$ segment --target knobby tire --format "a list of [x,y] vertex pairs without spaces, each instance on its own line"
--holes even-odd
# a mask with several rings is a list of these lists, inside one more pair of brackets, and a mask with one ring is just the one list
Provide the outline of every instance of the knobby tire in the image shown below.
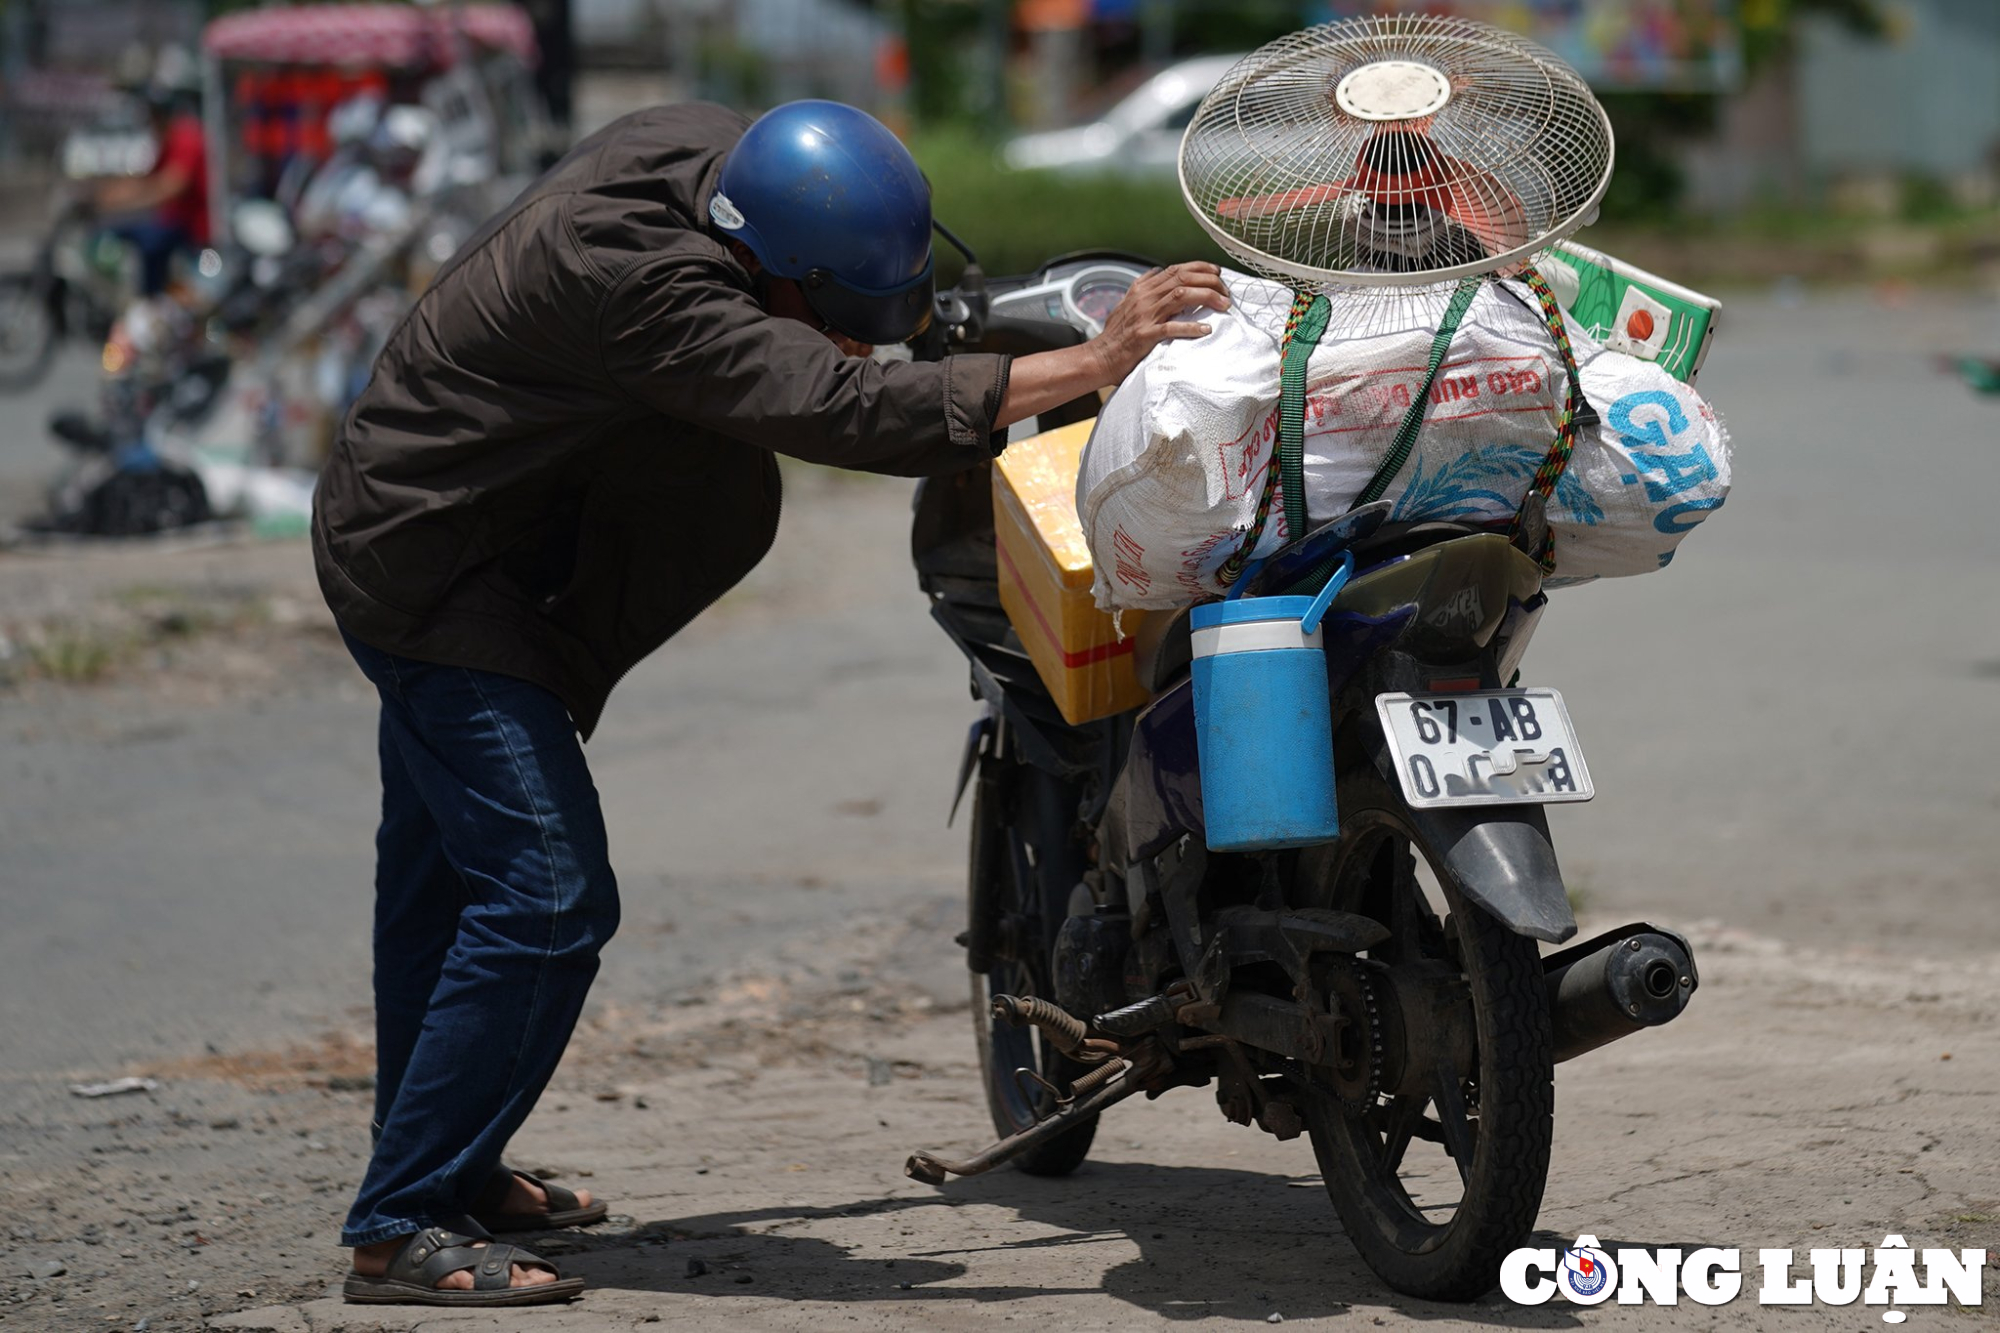
[[[1478,1115],[1472,1165],[1451,1222],[1438,1226],[1416,1211],[1393,1175],[1381,1166],[1373,1127],[1326,1093],[1309,1098],[1307,1122],[1326,1187],[1347,1234],[1370,1268],[1398,1292],[1426,1299],[1464,1303],[1494,1289],[1503,1257],[1527,1241],[1539,1212],[1553,1148],[1553,1041],[1543,973],[1536,947],[1446,885],[1447,935],[1455,937],[1460,965],[1470,984],[1475,1017]],[[1415,890],[1408,856],[1413,845],[1438,869],[1443,857],[1408,841],[1401,829],[1385,832],[1398,859],[1396,893]]]
[[[1052,966],[1055,935],[1067,910],[1068,895],[1081,873],[1080,860],[1052,837],[1033,867],[1018,853],[1023,835],[1017,821],[1033,819],[1038,830],[1063,829],[1064,792],[1058,780],[1028,765],[1015,764],[1011,775],[1015,792],[1013,825],[986,798],[991,787],[976,783],[972,803],[971,876],[997,872],[998,880],[987,899],[1000,914],[1013,913],[1033,923],[1032,938],[1025,941],[1027,958],[1016,961],[994,958],[990,971],[971,976],[972,1015],[984,1090],[996,1132],[1006,1138],[1056,1109],[1046,1092],[1029,1099],[1015,1080],[1014,1070],[1024,1064],[1059,1086],[1065,1086],[1090,1068],[1066,1059],[1033,1029],[1013,1029],[991,1015],[990,1000],[994,992],[1053,998]],[[1064,1176],[1073,1172],[1085,1161],[1098,1124],[1093,1118],[1013,1159],[1019,1170],[1034,1176]],[[982,839],[999,839],[999,856],[982,858]],[[1025,886],[1019,871],[1025,866],[1029,872]]]

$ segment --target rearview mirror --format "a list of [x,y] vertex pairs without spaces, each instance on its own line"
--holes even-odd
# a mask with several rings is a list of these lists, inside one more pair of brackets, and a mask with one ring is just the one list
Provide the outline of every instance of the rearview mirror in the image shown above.
[[296,238],[289,217],[283,207],[270,200],[252,199],[243,201],[236,206],[231,216],[232,230],[236,240],[253,256],[268,258],[282,256],[293,248]]

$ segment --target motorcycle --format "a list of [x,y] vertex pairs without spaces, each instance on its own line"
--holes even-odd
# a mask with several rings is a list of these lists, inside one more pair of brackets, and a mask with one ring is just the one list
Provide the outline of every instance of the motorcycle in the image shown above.
[[[455,246],[464,221],[425,198],[412,202],[410,184],[435,138],[428,113],[357,98],[333,115],[337,152],[327,162],[299,173],[286,197],[296,196],[292,210],[275,200],[241,199],[232,210],[231,238],[195,283],[188,299],[164,306],[133,305],[107,329],[97,414],[63,411],[50,418],[50,431],[73,450],[74,462],[51,487],[49,511],[30,529],[78,535],[132,536],[187,526],[245,508],[248,471],[282,466],[299,452],[285,445],[287,398],[277,383],[277,363],[313,339],[312,390],[327,412],[343,411],[409,300],[406,273],[419,249],[432,264]],[[204,448],[204,434],[219,417],[229,433],[226,452]]]
[[0,392],[31,388],[45,377],[60,343],[69,337],[100,345],[133,293],[125,273],[126,258],[123,244],[97,229],[88,211],[66,198],[61,204],[29,267],[0,275]]
[[[1210,849],[1205,817],[1190,611],[1148,617],[1134,647],[1144,706],[1080,726],[1065,722],[1001,607],[989,467],[921,483],[911,550],[933,617],[966,657],[982,712],[966,741],[954,807],[971,791],[966,952],[979,1063],[998,1142],[963,1161],[917,1151],[905,1173],[932,1185],[1011,1162],[1032,1175],[1064,1176],[1085,1161],[1101,1115],[1128,1096],[1212,1085],[1224,1118],[1288,1140],[1308,1137],[1332,1205],[1363,1260],[1392,1289],[1417,1297],[1466,1302],[1494,1288],[1502,1259],[1533,1231],[1552,1153],[1554,1065],[1678,1016],[1699,984],[1690,944],[1672,931],[1639,921],[1580,942],[1541,802],[1576,794],[1587,777],[1559,696],[1519,685],[1520,662],[1546,607],[1534,530],[1519,538],[1451,522],[1390,523],[1382,501],[1311,530],[1242,576],[1246,597],[1291,590],[1310,573],[1340,567],[1320,599],[1339,832],[1311,845],[1248,852]],[[1066,256],[1025,277],[987,281],[971,252],[913,353],[923,359],[963,350],[1033,352],[1091,337],[1147,261],[1115,252]],[[1093,417],[1095,394],[1043,416],[1029,431]]]

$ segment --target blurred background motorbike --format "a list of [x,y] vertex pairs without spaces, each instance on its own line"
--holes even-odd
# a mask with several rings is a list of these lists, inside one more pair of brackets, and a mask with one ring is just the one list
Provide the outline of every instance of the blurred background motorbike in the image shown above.
[[[554,153],[556,139],[530,75],[538,52],[526,13],[502,4],[442,10],[359,5],[241,12],[204,27],[200,70],[182,47],[163,49],[150,72],[63,144],[64,175],[45,238],[27,268],[0,275],[0,392],[37,385],[66,339],[100,348],[96,402],[57,410],[49,429],[73,454],[31,530],[110,537],[155,532],[229,515],[270,533],[302,531],[316,465],[391,328],[465,237]],[[113,215],[105,201],[145,205]]]

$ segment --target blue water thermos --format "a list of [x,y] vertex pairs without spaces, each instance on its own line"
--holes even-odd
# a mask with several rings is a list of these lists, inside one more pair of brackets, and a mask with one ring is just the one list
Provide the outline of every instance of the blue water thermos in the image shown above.
[[[1331,706],[1321,631],[1321,617],[1354,568],[1349,554],[1318,596],[1232,597],[1192,608],[1194,710],[1207,847],[1232,852],[1285,848],[1329,841],[1338,836]],[[1247,571],[1236,586],[1247,587],[1254,571]]]

